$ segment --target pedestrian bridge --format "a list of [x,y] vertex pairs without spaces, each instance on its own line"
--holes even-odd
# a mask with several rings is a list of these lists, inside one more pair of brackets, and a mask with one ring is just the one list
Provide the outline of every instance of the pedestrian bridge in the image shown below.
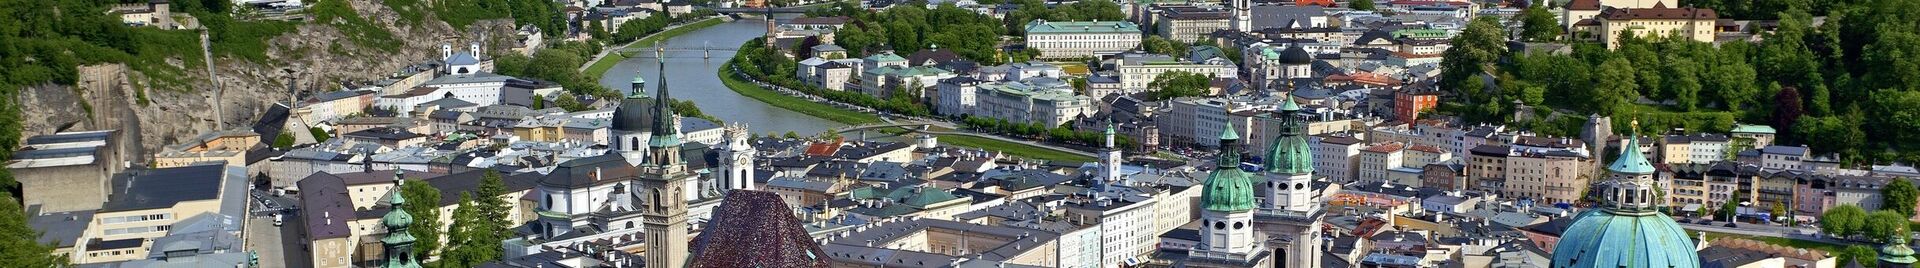
[[932,125],[929,123],[872,123],[860,125],[852,126],[836,130],[839,133],[846,133],[874,129],[886,128],[905,127],[915,127],[921,130],[925,130],[927,126]]
[[810,7],[776,7],[772,8],[708,8],[717,13],[726,14],[749,13],[804,13],[811,9]]

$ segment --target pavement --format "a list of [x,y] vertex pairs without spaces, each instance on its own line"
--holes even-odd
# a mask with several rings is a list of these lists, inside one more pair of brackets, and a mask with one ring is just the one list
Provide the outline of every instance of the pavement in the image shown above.
[[[286,197],[274,196],[264,191],[252,191],[255,204],[246,221],[246,249],[254,251],[260,260],[260,268],[280,268],[287,267],[302,268],[311,266],[309,254],[302,248],[305,244],[300,223],[298,211],[293,208],[297,200]],[[282,225],[278,226],[274,225],[274,214],[282,214]],[[259,203],[269,203],[273,205],[263,205]]]

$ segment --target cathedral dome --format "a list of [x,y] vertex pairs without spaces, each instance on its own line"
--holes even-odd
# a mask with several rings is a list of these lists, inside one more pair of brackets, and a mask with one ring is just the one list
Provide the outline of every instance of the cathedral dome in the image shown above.
[[1314,60],[1312,55],[1299,46],[1297,45],[1291,45],[1280,53],[1280,61],[1284,64],[1309,64]]
[[1637,138],[1630,136],[1624,140],[1620,156],[1608,169],[1613,174],[1594,191],[1605,198],[1606,207],[1591,209],[1580,214],[1565,231],[1552,252],[1552,267],[1562,268],[1605,267],[1649,267],[1696,268],[1700,266],[1700,260],[1694,242],[1674,220],[1657,209],[1661,194],[1654,187],[1651,167],[1637,147]]
[[630,96],[623,99],[613,114],[611,129],[616,131],[639,132],[644,132],[649,131],[654,117],[650,108],[653,102],[651,99],[634,96]]
[[1231,127],[1224,129],[1220,139],[1221,152],[1216,162],[1216,169],[1211,172],[1203,184],[1202,200],[1204,209],[1222,212],[1237,212],[1250,210],[1255,207],[1254,200],[1253,185],[1250,174],[1239,168],[1240,156],[1237,146],[1238,137]]
[[1565,232],[1553,250],[1552,267],[1578,268],[1585,267],[1654,267],[1699,268],[1699,258],[1695,250],[1695,244],[1675,221],[1664,214],[1650,213],[1642,215],[1628,214],[1605,209],[1592,209],[1578,216]]

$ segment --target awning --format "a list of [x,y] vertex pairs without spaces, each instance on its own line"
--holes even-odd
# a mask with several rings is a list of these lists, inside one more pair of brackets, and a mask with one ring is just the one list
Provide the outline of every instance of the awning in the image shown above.
[[1683,205],[1682,211],[1691,212],[1695,212],[1699,210],[1703,206],[1700,204],[1688,204],[1684,206]]

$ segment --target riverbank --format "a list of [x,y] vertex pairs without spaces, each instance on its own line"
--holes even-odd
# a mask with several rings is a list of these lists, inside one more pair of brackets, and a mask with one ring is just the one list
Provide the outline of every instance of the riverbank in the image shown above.
[[789,96],[744,80],[737,76],[733,69],[733,63],[724,63],[717,72],[721,82],[734,92],[776,107],[836,122],[852,125],[856,125],[883,122],[878,116],[870,114],[836,108],[826,104],[793,96]]
[[[851,125],[858,125],[885,122],[875,115],[840,108],[817,101],[784,94],[738,77],[738,73],[733,71],[732,62],[722,64],[718,77],[732,91],[773,106],[820,118]],[[1096,160],[1090,156],[1014,142],[956,134],[940,134],[936,132],[940,142],[951,146],[979,148],[993,151],[997,151],[1020,157],[1045,160],[1083,162]],[[883,129],[882,133],[893,133]]]
[[582,71],[588,77],[600,77],[617,64],[629,58],[618,52],[638,45],[656,43],[660,41],[708,27],[725,23],[724,17],[713,17],[691,23],[676,26],[620,46],[616,48],[608,48],[602,52],[602,56],[595,60]]
[[941,134],[936,136],[939,142],[947,146],[969,147],[1001,152],[1018,157],[1057,161],[1082,162],[1090,162],[1097,159],[1092,157],[1016,143],[984,138],[961,135]]

